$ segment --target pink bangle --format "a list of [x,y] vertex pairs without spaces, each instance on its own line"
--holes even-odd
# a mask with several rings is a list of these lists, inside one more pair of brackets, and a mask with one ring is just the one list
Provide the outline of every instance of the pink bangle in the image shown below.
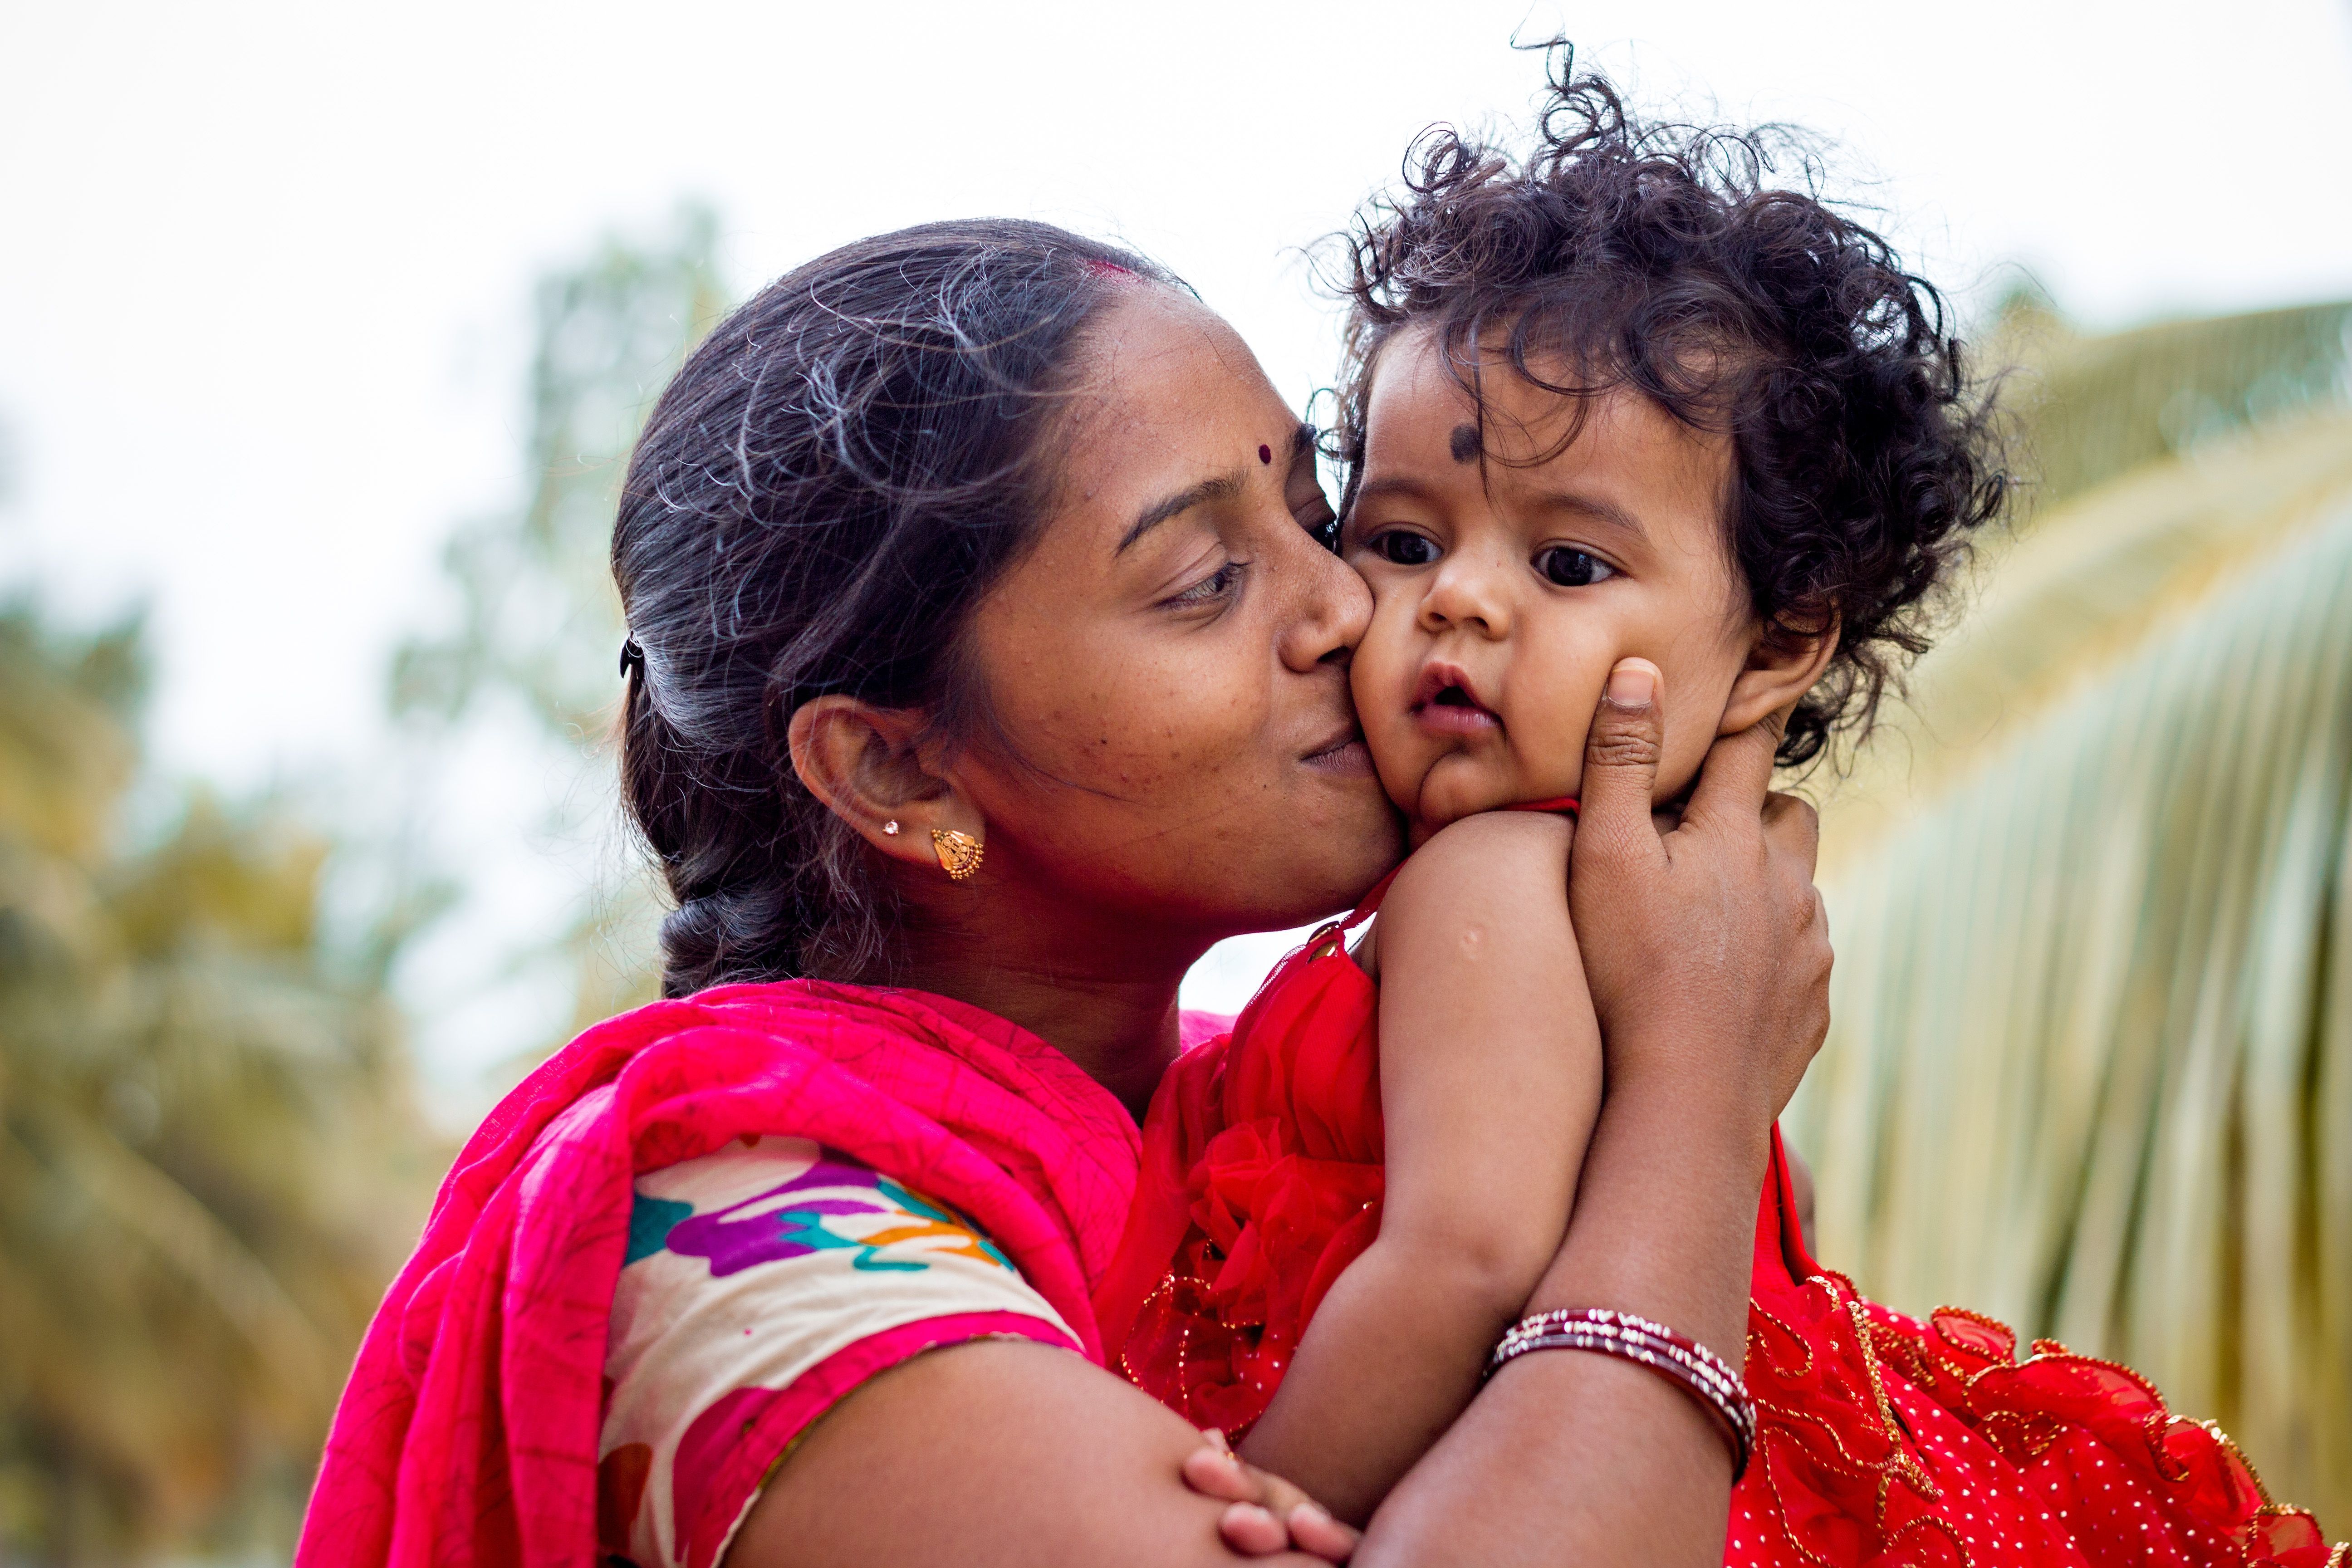
[[1708,1349],[1661,1324],[1632,1315],[1597,1308],[1547,1312],[1524,1319],[1505,1333],[1488,1360],[1488,1377],[1508,1362],[1531,1352],[1558,1349],[1588,1351],[1630,1360],[1676,1384],[1694,1397],[1717,1423],[1732,1451],[1734,1483],[1744,1474],[1757,1440],[1757,1412],[1739,1373]]

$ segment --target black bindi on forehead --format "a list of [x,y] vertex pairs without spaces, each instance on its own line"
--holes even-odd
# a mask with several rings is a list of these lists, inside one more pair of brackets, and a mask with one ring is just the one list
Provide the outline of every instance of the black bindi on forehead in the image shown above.
[[1450,449],[1452,457],[1459,463],[1470,462],[1478,456],[1481,447],[1480,435],[1475,424],[1465,423],[1454,427],[1450,436]]

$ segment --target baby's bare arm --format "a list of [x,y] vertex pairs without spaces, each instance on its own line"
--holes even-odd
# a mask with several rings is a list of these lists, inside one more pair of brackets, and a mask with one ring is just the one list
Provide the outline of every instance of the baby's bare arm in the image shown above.
[[1602,1089],[1599,1032],[1569,919],[1565,875],[1572,826],[1565,818],[1530,814],[1488,814],[1449,826],[1414,855],[1382,903],[1377,935],[1386,1197],[1380,1237],[1338,1280],[1319,1308],[1278,1394],[1242,1449],[1250,1459],[1293,1479],[1343,1517],[1360,1524],[1472,1399],[1492,1344],[1517,1315],[1560,1244]]

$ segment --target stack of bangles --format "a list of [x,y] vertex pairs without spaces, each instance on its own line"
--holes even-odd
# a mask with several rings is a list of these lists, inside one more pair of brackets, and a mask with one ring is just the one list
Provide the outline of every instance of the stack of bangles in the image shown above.
[[1539,1351],[1575,1350],[1593,1352],[1633,1361],[1683,1388],[1706,1411],[1721,1430],[1731,1450],[1735,1485],[1745,1471],[1757,1440],[1757,1412],[1740,1374],[1710,1350],[1661,1324],[1629,1314],[1599,1309],[1555,1310],[1523,1319],[1505,1333],[1487,1362],[1487,1377],[1518,1356]]

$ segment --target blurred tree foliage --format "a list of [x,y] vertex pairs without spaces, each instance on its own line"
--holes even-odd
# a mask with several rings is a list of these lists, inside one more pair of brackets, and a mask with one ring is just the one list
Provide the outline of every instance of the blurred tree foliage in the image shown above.
[[[446,740],[469,718],[523,716],[567,782],[549,805],[548,837],[574,840],[619,823],[611,736],[620,686],[614,668],[625,630],[608,563],[614,512],[629,451],[662,386],[728,305],[713,260],[717,219],[709,208],[689,205],[650,240],[609,237],[582,263],[550,273],[537,288],[525,461],[532,489],[523,508],[460,528],[446,549],[444,566],[457,607],[451,630],[409,641],[395,657],[392,700],[394,712]],[[553,940],[553,956],[570,967],[576,1004],[567,1034],[655,995],[658,973],[651,890],[642,880],[606,881]],[[520,964],[549,954],[533,949],[512,955]]]
[[1823,1258],[1912,1311],[1955,1301],[2146,1373],[2182,1415],[2220,1421],[2279,1492],[2339,1534],[2352,1527],[2352,304],[2168,324],[2104,338],[2079,338],[2029,300],[2003,325],[2022,358],[2024,467],[2042,478],[2027,527],[1985,552],[1968,616],[1916,670],[1910,698],[1827,803],[1821,875],[1839,942],[1831,1037],[1788,1120],[1792,1137],[1817,1157]]
[[270,802],[236,808],[200,792],[186,798],[168,831],[142,846],[128,842],[123,809],[137,770],[142,652],[135,625],[86,638],[58,635],[24,603],[0,609],[0,1558],[61,1563],[125,1561],[157,1550],[286,1548],[344,1370],[382,1288],[415,1234],[443,1156],[411,1109],[398,1020],[384,994],[384,970],[404,932],[393,921],[341,950],[321,933],[318,900],[327,842]]
[[[193,791],[161,835],[131,833],[143,660],[136,626],[77,639],[22,604],[0,607],[0,1562],[113,1563],[162,1553],[281,1555],[290,1545],[324,1430],[361,1331],[415,1236],[448,1151],[415,1114],[388,971],[468,868],[395,867],[392,907],[348,942],[328,936],[319,909],[330,840],[277,801],[235,805]],[[691,208],[651,244],[611,241],[538,288],[527,443],[529,504],[457,531],[446,556],[456,624],[398,652],[392,707],[429,749],[475,720],[536,737],[575,779],[548,808],[560,828],[614,816],[607,739],[621,628],[606,559],[614,495],[629,446],[659,388],[724,303],[714,279],[712,216]],[[626,886],[583,903],[545,946],[574,968],[577,1023],[586,1024],[652,994],[651,900]]]

